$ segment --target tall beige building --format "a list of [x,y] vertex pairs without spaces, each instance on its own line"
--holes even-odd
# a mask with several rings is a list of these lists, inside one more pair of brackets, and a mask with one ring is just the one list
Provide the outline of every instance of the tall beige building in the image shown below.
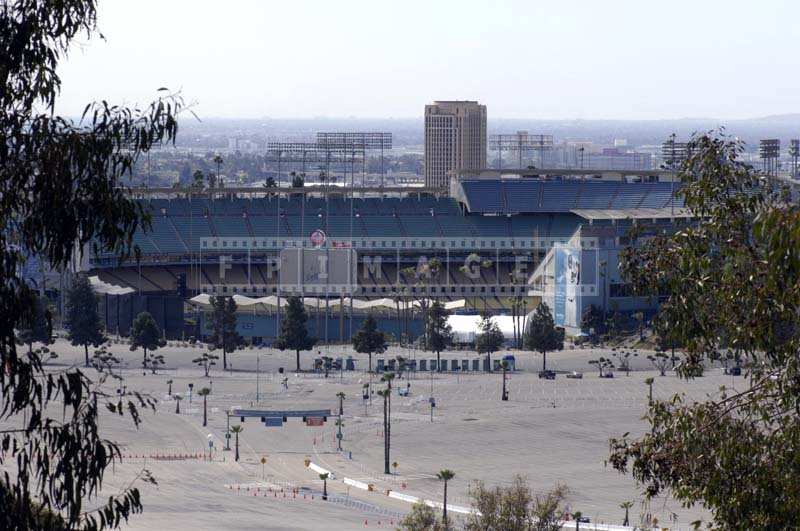
[[425,186],[430,187],[447,188],[451,172],[459,170],[475,170],[485,168],[487,159],[487,117],[486,106],[474,101],[438,101],[425,106]]

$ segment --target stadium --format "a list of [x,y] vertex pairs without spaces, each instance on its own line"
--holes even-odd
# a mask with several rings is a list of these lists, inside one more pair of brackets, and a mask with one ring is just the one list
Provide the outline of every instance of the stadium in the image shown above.
[[637,225],[640,236],[673,229],[687,217],[668,172],[550,170],[488,170],[454,176],[449,190],[404,187],[347,189],[319,186],[297,188],[153,189],[132,191],[152,215],[152,228],[135,234],[134,242],[141,250],[141,259],[120,264],[114,256],[93,255],[85,265],[102,297],[107,329],[125,335],[132,319],[142,308],[152,312],[169,337],[203,336],[202,317],[210,295],[234,295],[240,308],[239,333],[257,343],[269,343],[275,338],[282,307],[288,295],[303,295],[315,336],[326,342],[347,341],[367,313],[374,313],[387,333],[412,340],[422,331],[418,308],[433,299],[441,299],[454,314],[488,313],[501,316],[528,313],[543,299],[553,308],[557,324],[572,334],[581,334],[581,314],[588,305],[625,312],[652,308],[653,301],[629,296],[618,272],[617,257],[631,227]]

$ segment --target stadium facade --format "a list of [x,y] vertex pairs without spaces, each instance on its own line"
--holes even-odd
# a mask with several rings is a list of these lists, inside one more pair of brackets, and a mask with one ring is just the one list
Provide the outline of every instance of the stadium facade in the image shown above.
[[347,190],[318,187],[275,189],[226,188],[221,190],[155,189],[136,191],[137,200],[147,204],[152,215],[152,230],[136,233],[134,240],[142,252],[141,261],[119,264],[114,256],[92,256],[85,267],[102,282],[141,296],[181,296],[198,315],[193,329],[182,333],[203,335],[203,296],[235,295],[248,318],[242,320],[241,333],[258,341],[270,342],[275,336],[287,296],[303,296],[317,337],[330,341],[347,341],[367,313],[376,313],[391,334],[412,338],[420,332],[419,308],[434,299],[444,300],[454,312],[508,314],[513,306],[529,313],[542,299],[552,307],[558,323],[570,333],[581,332],[581,315],[589,303],[607,310],[630,311],[655,308],[656,301],[631,296],[619,274],[618,257],[634,224],[644,235],[670,231],[686,221],[686,213],[674,195],[674,184],[657,172],[634,179],[632,173],[608,173],[597,176],[545,174],[540,170],[505,170],[498,174],[463,173],[452,180],[450,190],[408,188]]

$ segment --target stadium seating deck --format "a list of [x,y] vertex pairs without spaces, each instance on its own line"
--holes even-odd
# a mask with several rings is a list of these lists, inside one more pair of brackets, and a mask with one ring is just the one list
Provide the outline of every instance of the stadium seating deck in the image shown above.
[[592,209],[662,208],[668,203],[671,193],[671,184],[667,182],[645,183],[635,183],[604,181],[563,180],[547,181],[530,179],[496,180],[465,180],[460,183],[469,211],[473,213],[511,214],[540,212],[547,213],[568,212],[577,208]]

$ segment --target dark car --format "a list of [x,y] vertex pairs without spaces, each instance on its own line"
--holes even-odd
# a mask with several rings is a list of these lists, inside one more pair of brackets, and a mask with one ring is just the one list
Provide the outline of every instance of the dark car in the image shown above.
[[540,379],[544,379],[553,380],[556,378],[556,374],[554,371],[550,370],[539,371],[538,375]]

